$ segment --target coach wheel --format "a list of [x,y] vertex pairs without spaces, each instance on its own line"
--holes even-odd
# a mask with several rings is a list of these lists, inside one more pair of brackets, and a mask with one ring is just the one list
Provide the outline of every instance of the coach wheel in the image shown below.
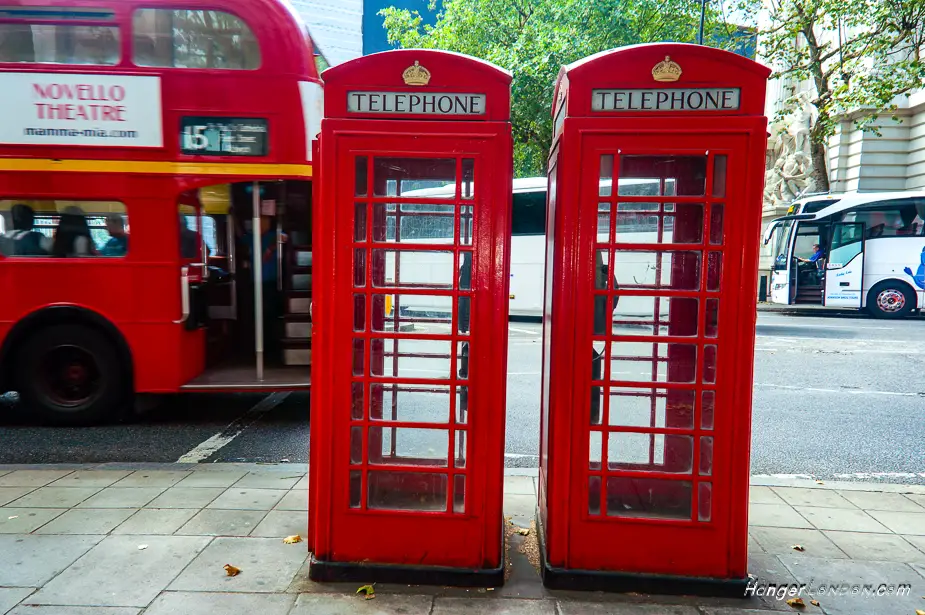
[[115,415],[125,401],[127,376],[114,346],[105,335],[91,328],[79,325],[60,325],[42,329],[26,340],[19,355],[16,376],[18,389],[22,396],[21,411],[35,413],[46,423],[62,425],[86,425],[100,422]]
[[904,284],[893,281],[885,281],[875,285],[869,292],[867,300],[867,308],[870,314],[876,318],[893,319],[905,317],[915,308],[915,294]]

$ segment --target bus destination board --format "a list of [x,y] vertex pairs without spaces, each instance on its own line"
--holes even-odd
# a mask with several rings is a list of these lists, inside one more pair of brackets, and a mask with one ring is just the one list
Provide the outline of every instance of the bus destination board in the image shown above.
[[256,118],[204,117],[200,116],[183,116],[180,122],[180,149],[183,154],[215,156],[250,156],[259,157],[266,156],[268,152],[268,120]]

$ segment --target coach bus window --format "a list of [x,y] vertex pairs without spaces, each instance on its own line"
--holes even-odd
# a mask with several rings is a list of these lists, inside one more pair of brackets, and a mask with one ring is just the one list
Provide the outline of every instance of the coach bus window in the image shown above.
[[512,235],[544,235],[546,228],[546,191],[515,193],[513,197],[512,222]]
[[220,11],[169,9],[140,9],[135,11],[133,19],[133,56],[135,65],[201,69],[229,69],[250,70],[260,68],[260,53],[257,41],[249,27],[237,17]]
[[0,62],[17,63],[37,63],[95,65],[116,65],[120,60],[120,40],[118,27],[53,24],[2,23],[0,27]]
[[5,230],[0,240],[0,251],[4,256],[17,257],[125,257],[129,247],[129,229],[125,206],[118,202],[18,200],[0,200],[0,215],[3,219],[2,226]]

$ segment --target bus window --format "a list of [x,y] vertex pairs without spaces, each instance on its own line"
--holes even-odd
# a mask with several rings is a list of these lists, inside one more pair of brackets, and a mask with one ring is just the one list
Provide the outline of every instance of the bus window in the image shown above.
[[793,224],[793,220],[787,220],[780,223],[775,231],[774,247],[773,249],[775,269],[779,270],[783,270],[787,268],[787,253],[789,246],[789,241],[791,229]]
[[0,242],[0,249],[4,256],[21,257],[55,256],[60,257],[124,257],[128,252],[129,234],[128,218],[124,204],[118,202],[19,200],[0,200],[0,213],[5,231]]
[[846,213],[844,217],[844,221],[862,222],[867,225],[866,238],[873,239],[885,237],[922,236],[925,231],[925,199],[917,198],[906,198],[879,202],[875,207],[865,207]]
[[512,223],[512,235],[545,235],[546,223],[546,192],[542,191],[532,192],[514,193],[513,198]]
[[820,245],[825,251],[826,247],[821,238],[820,226],[813,224],[801,223],[797,228],[797,235],[794,243],[793,256],[800,258],[808,258],[812,256],[814,252],[813,245]]
[[136,65],[148,66],[203,69],[227,69],[250,70],[259,68],[261,57],[258,43],[251,29],[236,16],[218,11],[171,9],[137,9],[133,17],[133,60]]
[[112,26],[97,26],[57,24],[2,23],[0,27],[0,62],[19,63],[41,63],[87,65],[116,65],[120,60],[120,43],[119,28]]
[[[209,251],[209,246],[205,241],[201,241],[200,223],[202,219],[197,208],[191,205],[182,204],[178,206],[179,220],[179,242],[181,258],[185,260],[198,260],[205,263],[205,258]],[[202,244],[202,251],[199,250]]]

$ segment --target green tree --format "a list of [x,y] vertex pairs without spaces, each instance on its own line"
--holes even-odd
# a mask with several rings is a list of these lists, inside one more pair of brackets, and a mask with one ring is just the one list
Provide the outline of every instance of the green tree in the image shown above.
[[[421,13],[391,7],[381,11],[390,42],[408,48],[436,48],[464,53],[484,59],[509,70],[515,75],[512,90],[512,118],[515,147],[515,173],[519,176],[544,175],[551,136],[551,106],[555,80],[561,66],[606,49],[645,42],[672,41],[692,42],[696,40],[700,16],[701,0],[445,0],[434,25],[425,25]],[[707,36],[713,43],[736,44],[738,30],[725,24],[723,16],[709,9],[707,13]],[[435,10],[433,0],[430,9]]]
[[[843,117],[850,116],[857,128],[876,131],[873,121],[896,108],[894,98],[922,86],[925,81],[925,65],[921,55],[925,39],[925,0],[767,0],[769,25],[759,32],[763,57],[776,71],[774,75],[784,82],[785,97],[777,119],[808,109],[814,117],[810,132],[813,173],[817,190],[829,190],[826,158],[826,143]],[[761,0],[747,0],[745,5],[753,11]],[[800,86],[809,83],[809,91]]]

